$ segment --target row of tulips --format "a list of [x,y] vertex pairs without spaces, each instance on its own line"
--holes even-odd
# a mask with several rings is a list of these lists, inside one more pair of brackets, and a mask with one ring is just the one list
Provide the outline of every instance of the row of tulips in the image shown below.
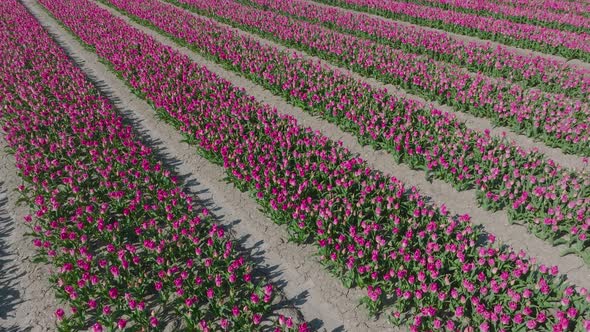
[[141,23],[151,25],[179,42],[260,84],[290,102],[313,114],[317,114],[356,135],[361,143],[387,150],[399,161],[426,172],[428,176],[444,180],[461,190],[477,188],[479,202],[486,208],[495,210],[506,208],[512,220],[523,222],[538,236],[553,243],[567,243],[571,249],[590,263],[590,240],[589,236],[590,220],[590,175],[562,168],[536,152],[530,152],[484,133],[471,130],[447,113],[429,109],[419,102],[395,97],[313,62],[259,43],[254,39],[237,34],[212,20],[198,17],[171,5],[155,0],[108,0],[109,4],[130,15]]
[[507,4],[520,7],[526,8],[530,8],[541,9],[549,12],[562,13],[571,13],[576,14],[581,16],[590,17],[590,4],[584,1],[571,1],[549,0],[496,0],[492,2],[503,4]]
[[[60,331],[77,331],[88,328],[93,331],[124,329],[139,331],[163,330],[165,317],[175,314],[187,329],[204,331],[223,330],[246,331],[265,324],[275,293],[272,286],[253,279],[250,265],[236,250],[222,228],[211,221],[206,210],[193,210],[193,204],[174,178],[155,158],[150,148],[140,143],[129,126],[125,125],[109,103],[93,86],[21,4],[14,0],[0,2],[2,17],[0,24],[0,120],[9,148],[14,154],[18,171],[25,184],[18,189],[34,211],[34,215],[25,217],[33,232],[40,259],[49,261],[56,271],[50,278],[59,298],[69,304],[69,309],[58,309],[55,313]],[[280,317],[274,331],[284,331],[294,328],[291,318]],[[299,331],[306,331],[303,323]]]
[[505,78],[526,88],[536,87],[548,92],[558,93],[588,101],[590,97],[590,71],[569,65],[565,62],[534,55],[522,55],[501,46],[495,48],[478,42],[466,42],[443,33],[405,25],[360,13],[351,12],[335,7],[328,7],[304,0],[283,0],[279,1],[263,0],[250,0],[258,5],[316,23],[320,23],[332,29],[370,39],[402,50],[409,53],[423,54],[437,60],[453,63],[473,71],[479,71],[489,76]]
[[505,44],[550,54],[562,56],[568,59],[576,58],[585,61],[590,61],[590,34],[582,32],[578,33],[553,29],[488,17],[481,17],[476,15],[456,12],[439,8],[435,8],[404,2],[372,0],[313,0],[323,3],[372,13],[394,19],[406,21],[420,25],[436,28],[448,31],[495,41]]
[[408,0],[413,3],[455,11],[506,20],[519,23],[525,23],[533,25],[542,26],[559,30],[578,32],[590,32],[590,18],[580,15],[572,13],[557,13],[548,11],[544,9],[531,8],[488,2],[471,2],[467,0]]
[[478,116],[488,117],[498,124],[508,126],[529,136],[541,139],[549,145],[559,147],[567,152],[590,156],[590,124],[586,121],[590,114],[590,105],[576,100],[572,100],[561,94],[549,94],[536,90],[527,90],[510,82],[497,81],[480,73],[472,74],[456,66],[402,51],[364,39],[330,30],[320,25],[294,19],[269,10],[260,9],[243,5],[233,0],[167,0],[204,15],[208,15],[227,23],[277,41],[294,48],[300,49],[329,61],[349,68],[364,75],[376,77],[382,81],[400,86],[411,92],[455,107]]
[[439,329],[456,330],[479,328],[485,330],[545,329],[582,331],[590,326],[590,295],[586,289],[577,290],[564,284],[555,267],[537,266],[522,253],[516,253],[494,242],[494,237],[473,226],[468,216],[450,217],[444,207],[436,208],[426,204],[415,188],[407,190],[398,180],[370,169],[365,162],[320,134],[298,126],[296,121],[260,103],[177,52],[164,46],[87,0],[40,0],[42,4],[87,45],[92,48],[141,96],[151,102],[163,119],[175,125],[200,152],[226,168],[229,181],[250,192],[274,221],[287,224],[294,239],[313,241],[327,267],[349,285],[356,285],[367,289],[366,305],[377,312],[385,301],[393,301],[390,318],[395,323],[407,322],[415,330]]

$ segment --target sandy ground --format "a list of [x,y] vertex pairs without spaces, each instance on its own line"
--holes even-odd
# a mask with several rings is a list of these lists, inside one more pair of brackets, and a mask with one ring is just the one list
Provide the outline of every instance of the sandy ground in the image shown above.
[[[501,46],[522,55],[533,55],[565,62],[571,65],[579,68],[590,69],[590,63],[585,62],[578,59],[569,60],[561,56],[535,51],[507,45],[497,42],[467,35],[464,35],[447,31],[440,29],[423,26],[404,21],[393,20],[385,17],[373,14],[362,12],[364,14],[386,21],[390,21],[401,25],[417,27],[425,30],[441,32],[453,37],[455,39],[469,42],[473,41],[482,44],[488,44],[494,47]],[[353,10],[342,8],[343,7],[333,6],[316,2],[312,0],[308,0],[319,6],[340,8],[345,11],[354,12]]]
[[579,286],[590,288],[590,268],[578,257],[572,254],[561,258],[560,251],[564,248],[554,247],[531,234],[522,226],[509,224],[507,214],[503,211],[493,213],[479,208],[475,198],[475,190],[458,192],[450,185],[442,181],[435,180],[431,183],[427,181],[422,171],[415,171],[403,164],[396,164],[388,153],[361,146],[353,135],[344,132],[334,125],[317,117],[310,115],[299,108],[291,105],[260,86],[232,72],[225,70],[220,66],[179,45],[154,31],[133,22],[127,17],[104,5],[99,5],[125,20],[131,25],[149,34],[161,42],[175,48],[188,56],[194,61],[204,65],[215,73],[231,82],[259,100],[276,107],[280,112],[288,114],[296,118],[301,125],[320,131],[329,138],[343,141],[345,146],[365,159],[374,168],[396,177],[408,185],[417,187],[436,204],[444,204],[454,213],[471,215],[474,223],[481,224],[490,232],[496,235],[498,239],[512,246],[518,250],[523,249],[544,264],[559,266],[561,272],[567,274],[569,279]]
[[19,195],[15,190],[21,183],[14,164],[14,158],[4,151],[5,143],[0,133],[0,277],[0,331],[9,332],[29,331],[33,332],[50,331],[55,329],[53,314],[58,307],[46,275],[50,270],[49,266],[31,261],[35,251],[30,238],[24,235],[29,231],[22,218],[29,212],[27,207],[15,205]]

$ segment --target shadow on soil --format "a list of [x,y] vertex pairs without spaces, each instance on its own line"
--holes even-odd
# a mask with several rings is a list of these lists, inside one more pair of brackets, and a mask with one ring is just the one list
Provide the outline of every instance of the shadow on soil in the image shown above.
[[[9,238],[14,231],[15,227],[14,221],[9,215],[6,207],[8,202],[7,194],[4,182],[0,182],[0,320],[8,320],[12,315],[18,305],[22,303],[20,291],[13,286],[17,280],[24,276],[25,272],[20,270],[17,265],[8,266],[11,261],[15,257],[11,252]],[[17,327],[9,327],[6,331],[18,331]]]

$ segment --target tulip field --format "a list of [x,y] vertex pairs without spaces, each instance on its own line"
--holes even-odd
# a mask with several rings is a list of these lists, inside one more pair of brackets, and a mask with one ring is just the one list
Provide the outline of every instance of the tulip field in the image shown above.
[[[10,199],[0,201],[0,244],[0,280],[0,331],[473,331],[590,331],[590,3],[585,0],[379,0],[5,0],[0,2],[0,154],[9,166],[0,168],[0,187]],[[222,178],[195,168],[193,177],[222,191],[247,193],[245,200],[231,202],[245,225],[260,213],[265,228],[234,228],[230,217],[212,212],[202,192],[192,192],[175,167],[198,162],[221,171]],[[171,148],[185,144],[191,149],[172,164],[149,139],[156,134],[149,123],[133,122],[132,113],[155,115]],[[18,260],[8,263],[20,250],[30,250],[33,263],[51,272],[43,273]],[[262,254],[251,253],[242,238],[262,238]],[[288,270],[322,270],[314,275],[302,274],[294,281]],[[267,272],[271,255],[282,257],[274,273]],[[309,295],[295,298],[287,284],[306,285],[297,291]],[[31,296],[27,289],[50,289],[44,298]],[[20,319],[29,312],[47,312],[29,321]],[[281,246],[293,245],[292,256],[281,256]],[[223,209],[228,203],[213,196],[210,203]],[[6,266],[20,266],[23,273],[14,273]],[[114,96],[112,80],[122,83]],[[281,242],[264,241],[264,237],[281,237]],[[334,279],[341,288],[325,289]]]

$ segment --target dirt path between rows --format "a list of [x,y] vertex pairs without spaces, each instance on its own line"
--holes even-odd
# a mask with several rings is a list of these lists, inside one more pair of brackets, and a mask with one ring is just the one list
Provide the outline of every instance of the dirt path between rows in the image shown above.
[[2,134],[0,134],[0,276],[0,331],[9,332],[34,332],[51,331],[55,329],[55,322],[53,314],[58,307],[47,276],[50,271],[50,266],[44,264],[31,262],[35,252],[31,237],[24,235],[30,231],[24,222],[24,216],[30,213],[28,207],[16,205],[19,194],[15,191],[21,182],[17,174],[13,156],[6,153],[4,149],[6,145]]
[[276,225],[258,210],[259,206],[249,195],[224,182],[225,173],[222,167],[213,164],[197,155],[195,148],[185,143],[181,143],[182,137],[178,131],[159,120],[150,106],[145,102],[134,95],[106,66],[99,62],[96,55],[86,50],[68,33],[46,14],[36,2],[29,0],[23,1],[74,59],[84,72],[98,82],[101,90],[108,95],[125,117],[151,144],[161,151],[162,156],[181,176],[192,193],[196,193],[201,200],[211,205],[211,209],[232,232],[241,246],[250,252],[259,270],[279,286],[286,297],[285,307],[291,306],[299,310],[315,330],[344,331],[406,331],[391,326],[384,317],[376,320],[368,315],[365,309],[358,306],[359,299],[366,293],[359,289],[347,289],[324,269],[314,255],[316,250],[311,246],[305,245],[301,246],[288,242],[286,229]]
[[578,286],[590,288],[590,269],[578,256],[572,255],[561,257],[560,253],[563,247],[554,247],[531,234],[522,226],[509,224],[506,212],[502,211],[493,213],[479,208],[475,198],[475,190],[458,192],[450,185],[442,181],[435,180],[431,183],[427,181],[422,171],[415,171],[403,164],[397,164],[385,151],[376,151],[369,147],[364,147],[360,145],[354,136],[341,130],[335,125],[316,117],[310,115],[299,108],[289,104],[280,97],[237,74],[226,70],[220,66],[183,47],[166,37],[150,29],[135,23],[129,18],[102,4],[96,3],[101,7],[109,11],[114,15],[123,19],[132,26],[146,32],[157,40],[178,50],[196,62],[204,65],[209,69],[238,87],[243,88],[250,95],[258,100],[276,107],[282,113],[291,115],[298,120],[299,124],[319,131],[333,140],[341,140],[346,148],[368,161],[372,168],[391,174],[410,186],[416,186],[426,196],[430,197],[435,204],[445,204],[451,212],[461,214],[470,214],[475,224],[483,224],[487,230],[497,236],[501,241],[512,246],[517,250],[523,249],[530,255],[537,258],[538,262],[548,265],[557,265],[561,273],[567,274],[569,279]]
[[417,28],[430,31],[434,31],[448,35],[455,39],[467,42],[476,42],[482,45],[488,44],[494,48],[500,46],[521,55],[531,55],[538,56],[567,63],[571,66],[590,70],[590,63],[588,63],[578,59],[569,60],[561,56],[525,49],[500,43],[494,41],[466,35],[455,33],[440,29],[420,25],[404,21],[391,19],[378,15],[365,12],[348,9],[342,7],[329,5],[310,0],[305,0],[316,5],[331,8],[337,8],[344,11],[360,14],[364,14],[374,18],[395,23],[396,24]]

